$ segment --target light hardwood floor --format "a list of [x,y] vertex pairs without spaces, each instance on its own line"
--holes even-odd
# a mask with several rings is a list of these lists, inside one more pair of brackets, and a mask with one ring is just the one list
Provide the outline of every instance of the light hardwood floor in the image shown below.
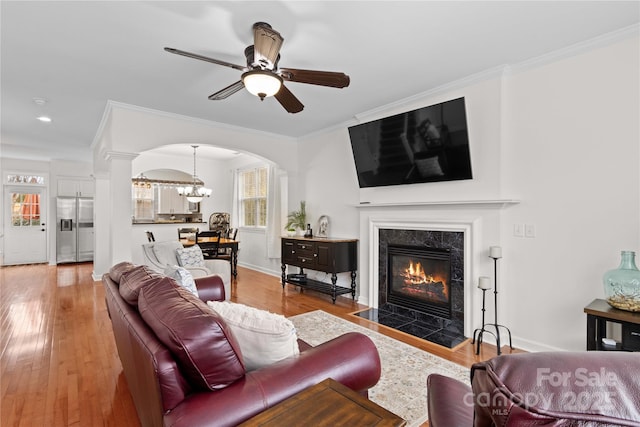
[[[91,279],[92,263],[62,266],[32,265],[0,268],[0,293],[1,357],[0,386],[2,398],[0,410],[0,425],[4,427],[15,426],[140,426],[117,353],[109,319],[107,314],[102,283]],[[300,292],[292,286],[281,287],[279,278],[240,267],[238,277],[232,286],[231,300],[289,316],[320,309],[370,328],[465,366],[495,356],[495,346],[483,344],[480,355],[475,356],[473,346],[468,342],[450,350],[348,314],[367,308],[346,298],[338,298],[337,303],[332,305],[330,297],[310,291]],[[503,352],[510,353],[509,349],[504,347]]]

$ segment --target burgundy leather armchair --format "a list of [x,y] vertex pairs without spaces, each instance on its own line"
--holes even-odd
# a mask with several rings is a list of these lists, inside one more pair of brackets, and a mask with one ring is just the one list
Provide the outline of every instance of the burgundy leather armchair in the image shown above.
[[[118,352],[140,421],[143,426],[231,426],[236,425],[310,386],[330,377],[352,389],[366,396],[367,390],[377,383],[380,377],[380,361],[376,346],[363,334],[349,333],[315,347],[300,341],[300,355],[245,373],[240,352],[235,339],[219,316],[207,308],[206,300],[224,300],[224,286],[219,276],[211,276],[195,279],[200,299],[177,285],[170,278],[163,276],[144,266],[134,266],[128,263],[119,263],[103,276],[106,300]],[[191,352],[186,356],[199,356],[200,364],[193,369],[184,365],[185,352]],[[203,326],[194,328],[194,319]],[[210,370],[201,376],[201,370]]]
[[429,376],[427,381],[429,422],[431,427],[450,426],[578,426],[640,426],[640,354],[625,352],[541,352],[498,356],[488,361],[472,365],[470,386],[454,379],[434,374]]

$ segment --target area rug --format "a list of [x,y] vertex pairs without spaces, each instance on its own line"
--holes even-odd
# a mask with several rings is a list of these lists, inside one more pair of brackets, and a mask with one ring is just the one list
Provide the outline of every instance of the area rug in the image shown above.
[[321,310],[290,317],[296,328],[298,337],[310,344],[315,346],[348,332],[359,332],[368,336],[375,344],[380,354],[382,369],[381,379],[369,392],[369,399],[406,420],[409,427],[419,426],[427,420],[427,400],[426,379],[432,373],[437,373],[455,378],[465,382],[469,382],[469,369],[374,331],[332,315]]

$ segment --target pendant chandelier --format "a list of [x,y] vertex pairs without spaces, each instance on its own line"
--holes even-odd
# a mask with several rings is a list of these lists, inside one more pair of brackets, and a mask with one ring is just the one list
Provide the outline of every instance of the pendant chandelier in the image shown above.
[[204,197],[210,197],[212,190],[208,188],[204,187],[204,183],[197,178],[196,171],[196,149],[199,147],[196,145],[192,145],[194,152],[193,154],[194,158],[194,162],[193,183],[191,186],[177,187],[177,190],[180,196],[185,196],[189,202],[194,203],[201,202]]

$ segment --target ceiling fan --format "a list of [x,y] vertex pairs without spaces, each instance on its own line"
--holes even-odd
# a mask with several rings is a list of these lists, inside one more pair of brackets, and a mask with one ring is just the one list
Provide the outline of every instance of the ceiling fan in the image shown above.
[[274,96],[283,107],[290,113],[296,113],[302,111],[304,106],[283,83],[284,80],[292,82],[311,84],[330,87],[341,88],[347,87],[350,82],[349,76],[340,72],[334,72],[307,70],[288,68],[277,68],[280,57],[279,51],[284,40],[282,36],[268,24],[263,22],[258,22],[253,25],[254,44],[247,47],[244,52],[246,59],[247,65],[243,66],[168,47],[163,48],[168,52],[236,69],[243,72],[240,80],[209,96],[209,100],[222,100],[239,91],[244,87],[263,101],[265,97]]

